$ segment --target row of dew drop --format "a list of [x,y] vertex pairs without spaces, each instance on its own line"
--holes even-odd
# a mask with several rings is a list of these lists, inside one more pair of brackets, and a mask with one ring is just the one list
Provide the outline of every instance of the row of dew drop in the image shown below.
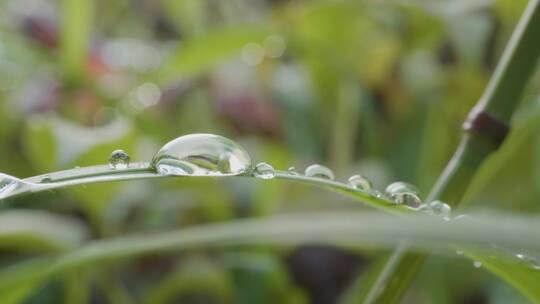
[[[230,176],[250,174],[258,178],[267,180],[276,177],[276,170],[269,164],[262,162],[253,166],[249,155],[245,149],[235,142],[227,138],[211,134],[191,134],[176,138],[163,146],[152,159],[150,167],[160,175],[179,176]],[[446,220],[450,220],[451,208],[448,204],[438,200],[427,203],[422,202],[418,190],[413,185],[403,182],[395,182],[388,185],[383,193],[373,188],[372,182],[363,175],[358,174],[350,177],[346,186],[355,191],[361,191],[370,195],[397,205],[405,205],[412,209],[431,215],[439,216]],[[8,196],[9,193],[29,184],[17,178],[4,174],[0,174],[0,198]],[[122,170],[130,168],[130,155],[122,150],[114,150],[109,157],[109,166],[111,170]],[[319,178],[333,181],[335,177],[331,169],[315,163],[305,169],[304,176],[312,178]],[[531,256],[519,252],[515,257],[529,264],[535,269],[540,270],[540,262]],[[296,176],[301,175],[292,167],[287,170],[287,174]],[[45,183],[54,182],[48,176],[40,182]],[[480,267],[481,263],[477,261],[473,266]],[[454,219],[459,219],[459,215]]]
[[[419,191],[413,185],[403,182],[398,181],[388,185],[383,193],[373,188],[372,182],[366,177],[360,174],[350,176],[347,183],[350,188],[355,190],[364,192],[378,198],[387,200],[394,204],[399,205],[403,204],[413,209],[433,215],[438,215],[448,220],[451,214],[451,207],[442,201],[436,200],[429,203],[422,203],[419,195]],[[307,167],[304,172],[304,176],[308,177],[334,180],[335,178],[332,170],[320,164],[314,164]],[[253,173],[255,177],[263,179],[273,179],[276,175],[276,171],[272,166],[265,162],[261,162],[255,166]],[[295,167],[290,167],[286,172],[291,175],[300,175]]]
[[[180,176],[216,176],[237,175],[249,173],[260,179],[273,179],[276,175],[276,171],[270,164],[262,162],[253,167],[248,153],[237,143],[224,137],[211,134],[192,134],[177,138],[163,146],[156,154],[152,160],[151,164],[158,174]],[[350,177],[347,184],[351,189],[364,192],[380,199],[384,199],[394,204],[403,204],[411,208],[430,214],[438,215],[446,219],[450,217],[451,209],[449,205],[440,201],[434,201],[429,203],[422,203],[418,190],[414,186],[404,182],[395,182],[387,186],[383,193],[373,188],[372,182],[363,175],[358,174]],[[304,176],[314,178],[334,180],[335,176],[332,170],[319,164],[314,164],[305,169]],[[124,150],[115,150],[110,154],[109,163],[111,169],[125,169],[129,166],[130,158]],[[293,166],[286,171],[290,175],[300,175]]]

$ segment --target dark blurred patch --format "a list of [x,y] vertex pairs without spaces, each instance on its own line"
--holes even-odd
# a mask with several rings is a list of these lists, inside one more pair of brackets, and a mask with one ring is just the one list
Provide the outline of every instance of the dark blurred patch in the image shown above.
[[22,303],[27,304],[53,303],[62,303],[62,300],[64,292],[64,288],[59,280],[55,279],[50,281],[49,281],[34,290]]
[[443,42],[438,51],[438,61],[444,66],[451,66],[456,64],[458,60],[456,51],[450,41],[446,40],[448,41]]
[[133,268],[132,268],[125,273],[126,275],[124,279],[129,283],[130,282],[132,287],[136,287],[138,282],[132,278],[136,278],[145,277],[149,281],[156,281],[162,279],[166,275],[170,273],[181,258],[182,254],[173,255],[169,254],[150,254],[141,257],[137,261]]
[[279,122],[280,121],[277,108],[273,104],[259,100],[248,94],[243,95],[238,95],[234,97],[220,98],[217,104],[219,112],[241,133],[256,134],[260,134],[273,137],[281,133],[281,130]]
[[162,13],[156,13],[154,19],[153,25],[154,27],[154,31],[160,39],[169,39],[171,40],[176,39],[180,39],[182,38],[179,31],[176,28]]
[[29,17],[25,17],[22,22],[21,26],[22,30],[29,38],[45,47],[53,49],[58,47],[59,41],[57,24],[54,22],[45,18],[33,16]]
[[349,285],[358,273],[359,269],[364,268],[365,262],[357,256],[339,249],[331,247],[312,245],[314,246],[305,246],[298,249],[288,258],[287,262],[295,282],[306,290],[310,297],[311,303],[316,304],[329,304],[336,303],[340,295]]
[[485,304],[489,303],[488,299],[485,293],[484,293],[480,290],[476,290],[474,293],[468,294],[458,303],[467,304]]

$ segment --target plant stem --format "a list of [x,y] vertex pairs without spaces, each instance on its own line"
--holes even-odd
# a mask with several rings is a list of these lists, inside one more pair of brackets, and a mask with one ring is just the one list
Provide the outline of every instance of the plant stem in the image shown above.
[[[509,128],[510,119],[516,108],[527,83],[534,71],[540,52],[540,0],[531,0],[519,22],[482,97],[471,111],[467,120],[464,125],[464,135],[454,155],[432,189],[427,199],[428,202],[438,199],[442,200],[454,207],[458,206],[468,186],[484,160],[498,148],[503,141]],[[369,303],[396,303],[400,302],[427,255],[406,252],[407,244],[396,249],[390,262],[383,269],[368,293],[379,295],[374,299],[363,299]],[[378,292],[382,290],[388,290],[388,292]]]

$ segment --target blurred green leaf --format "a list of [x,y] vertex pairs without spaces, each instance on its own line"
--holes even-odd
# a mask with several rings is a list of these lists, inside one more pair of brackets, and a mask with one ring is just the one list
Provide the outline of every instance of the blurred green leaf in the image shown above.
[[[220,245],[244,243],[261,243],[296,244],[310,242],[325,242],[350,246],[376,246],[393,247],[405,238],[418,249],[433,250],[437,248],[444,249],[450,244],[476,248],[473,252],[482,252],[482,256],[496,255],[515,263],[516,257],[493,249],[494,245],[527,250],[540,251],[539,242],[533,241],[538,239],[537,228],[540,228],[536,219],[506,214],[477,217],[473,215],[467,220],[453,221],[448,222],[437,218],[423,215],[400,217],[376,213],[354,212],[345,213],[322,213],[314,215],[302,215],[279,217],[271,219],[238,221],[230,223],[207,225],[172,232],[153,235],[124,237],[94,242],[66,254],[53,263],[30,274],[26,274],[27,279],[33,279],[72,269],[77,266],[91,264],[105,259],[124,258],[159,251],[177,250],[202,245]],[[532,299],[540,300],[537,289],[528,285],[533,271],[527,271],[527,278],[520,281],[510,281]],[[13,287],[13,283],[0,281],[0,291],[8,286]],[[25,274],[19,274],[18,284],[25,282]],[[515,275],[525,275],[521,268]]]
[[76,219],[44,211],[32,210],[12,210],[0,212],[0,248],[15,250],[35,250],[47,252],[52,252],[63,251],[81,244],[88,236],[87,227],[81,222]]
[[225,263],[228,269],[232,271],[233,280],[235,288],[235,299],[237,304],[262,303],[298,303],[298,297],[294,294],[295,290],[291,288],[291,283],[286,268],[278,258],[270,255],[244,252],[246,253],[234,253],[226,255],[225,259]]
[[183,262],[179,269],[166,277],[151,288],[145,297],[145,303],[160,304],[170,303],[173,301],[187,301],[195,299],[208,303],[232,303],[232,289],[229,278],[224,270],[208,260],[199,258],[189,258]]
[[160,83],[169,83],[174,80],[183,79],[197,76],[233,58],[239,58],[242,48],[248,43],[260,43],[266,35],[266,31],[258,26],[252,26],[248,27],[239,27],[214,30],[203,35],[188,39],[180,45],[170,58],[167,59],[163,65],[157,72],[156,76]]
[[90,0],[61,0],[62,15],[61,38],[61,60],[63,65],[65,76],[79,78],[85,75],[85,70],[89,54],[91,33],[94,14],[94,1]]

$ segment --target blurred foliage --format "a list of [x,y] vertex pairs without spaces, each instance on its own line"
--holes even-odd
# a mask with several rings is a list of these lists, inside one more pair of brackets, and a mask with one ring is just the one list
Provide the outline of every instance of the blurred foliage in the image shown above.
[[[105,163],[111,150],[121,148],[129,152],[133,160],[148,161],[162,144],[182,134],[208,132],[231,137],[246,147],[255,161],[265,161],[282,170],[293,164],[299,170],[314,162],[328,164],[340,179],[362,171],[380,189],[393,180],[407,180],[427,192],[456,147],[462,121],[483,90],[503,48],[525,5],[525,0],[444,0],[381,1],[221,0],[94,1],[5,0],[0,3],[0,172],[22,177],[75,167]],[[175,254],[159,254],[87,268],[46,281],[27,282],[0,296],[1,303],[319,303],[354,302],[354,286],[361,283],[363,272],[381,252],[319,247],[287,248],[264,246],[219,251],[203,248]],[[90,240],[137,232],[174,230],[197,224],[284,213],[364,208],[351,201],[309,187],[276,182],[258,182],[239,178],[223,180],[204,179],[100,184],[25,197],[2,204],[1,225],[28,225],[32,233],[0,238],[0,261],[7,280],[41,265],[37,257],[47,258]],[[537,212],[540,195],[540,100],[538,95],[540,80],[537,75],[525,96],[507,142],[482,168],[465,199],[469,207],[486,206],[523,212]],[[457,259],[432,257],[409,294],[406,303],[516,303],[524,300],[511,289],[503,289],[500,280]]]

